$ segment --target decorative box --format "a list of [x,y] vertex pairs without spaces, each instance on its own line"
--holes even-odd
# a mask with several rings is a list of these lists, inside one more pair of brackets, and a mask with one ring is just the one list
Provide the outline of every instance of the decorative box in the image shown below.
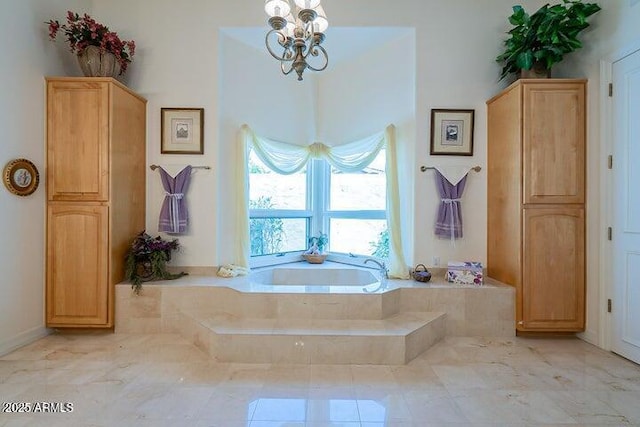
[[483,270],[482,263],[478,262],[448,262],[448,267],[446,275],[446,280],[450,282],[463,284],[476,285],[480,286],[483,282]]

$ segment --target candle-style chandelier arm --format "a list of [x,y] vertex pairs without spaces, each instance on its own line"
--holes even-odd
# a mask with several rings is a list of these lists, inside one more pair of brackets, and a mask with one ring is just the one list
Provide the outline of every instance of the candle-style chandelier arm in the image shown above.
[[285,63],[284,61],[281,61],[281,70],[284,75],[288,75],[292,73],[294,70],[293,64],[291,63],[289,64],[289,68],[290,69],[286,70]]
[[308,68],[313,71],[322,71],[326,69],[328,65],[328,55],[323,46],[317,45],[318,46],[313,46],[309,51],[305,57],[306,58],[309,54],[309,53],[313,56],[319,56],[318,52],[322,52],[324,59],[324,65],[319,68],[314,67],[308,63],[307,64],[307,68]]
[[[266,34],[265,39],[265,44],[269,53],[276,59],[280,61],[292,61],[294,56],[293,56],[290,48],[291,46],[291,41],[283,34],[281,30],[272,29]],[[269,39],[272,34],[276,34],[278,39],[278,43],[284,50],[282,56],[278,55],[272,48],[270,44]]]

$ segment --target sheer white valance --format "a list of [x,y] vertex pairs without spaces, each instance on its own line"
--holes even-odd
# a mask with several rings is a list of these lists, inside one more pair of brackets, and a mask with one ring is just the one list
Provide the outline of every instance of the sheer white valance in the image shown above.
[[238,198],[237,217],[238,252],[236,256],[237,264],[244,267],[249,267],[250,247],[249,214],[249,181],[248,158],[249,150],[253,149],[262,162],[274,171],[281,174],[292,174],[302,169],[310,159],[324,159],[335,168],[346,173],[359,171],[367,167],[377,156],[382,148],[386,148],[386,179],[387,200],[386,213],[390,244],[389,277],[409,279],[409,272],[405,262],[402,246],[397,156],[395,138],[395,126],[390,125],[383,131],[360,140],[333,147],[317,142],[306,147],[273,140],[256,135],[248,125],[243,125],[240,130],[236,173]]
[[378,133],[360,140],[333,147],[317,142],[307,146],[302,146],[273,140],[256,135],[247,125],[243,125],[241,131],[249,141],[251,147],[262,162],[275,172],[282,174],[293,174],[302,169],[310,159],[324,159],[335,168],[346,173],[359,171],[367,167],[376,157],[385,144],[385,131]]

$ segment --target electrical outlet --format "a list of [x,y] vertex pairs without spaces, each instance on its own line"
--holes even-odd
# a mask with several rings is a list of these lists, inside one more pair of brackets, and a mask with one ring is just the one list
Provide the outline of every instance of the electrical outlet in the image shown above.
[[439,266],[440,264],[440,257],[438,256],[433,256],[433,261],[432,259],[433,266]]

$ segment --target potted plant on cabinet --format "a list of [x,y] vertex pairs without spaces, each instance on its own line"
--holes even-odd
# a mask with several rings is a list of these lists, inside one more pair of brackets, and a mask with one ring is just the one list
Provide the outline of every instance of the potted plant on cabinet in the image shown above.
[[522,73],[521,77],[550,77],[550,72],[553,65],[561,61],[565,55],[582,47],[582,43],[578,38],[579,33],[590,26],[586,19],[602,9],[597,3],[583,3],[578,0],[563,0],[562,4],[551,5],[547,4],[531,15],[527,14],[521,5],[513,6],[513,14],[509,17],[509,21],[514,27],[507,33],[511,36],[504,42],[505,51],[496,58],[497,62],[503,64],[500,80],[512,73]]
[[79,64],[84,75],[88,77],[114,77],[124,74],[135,53],[135,41],[121,40],[117,33],[112,31],[106,26],[96,21],[87,14],[81,15],[68,10],[66,18],[68,23],[62,24],[56,20],[47,21],[50,39],[55,40],[59,32],[63,32],[71,52],[77,54]]

